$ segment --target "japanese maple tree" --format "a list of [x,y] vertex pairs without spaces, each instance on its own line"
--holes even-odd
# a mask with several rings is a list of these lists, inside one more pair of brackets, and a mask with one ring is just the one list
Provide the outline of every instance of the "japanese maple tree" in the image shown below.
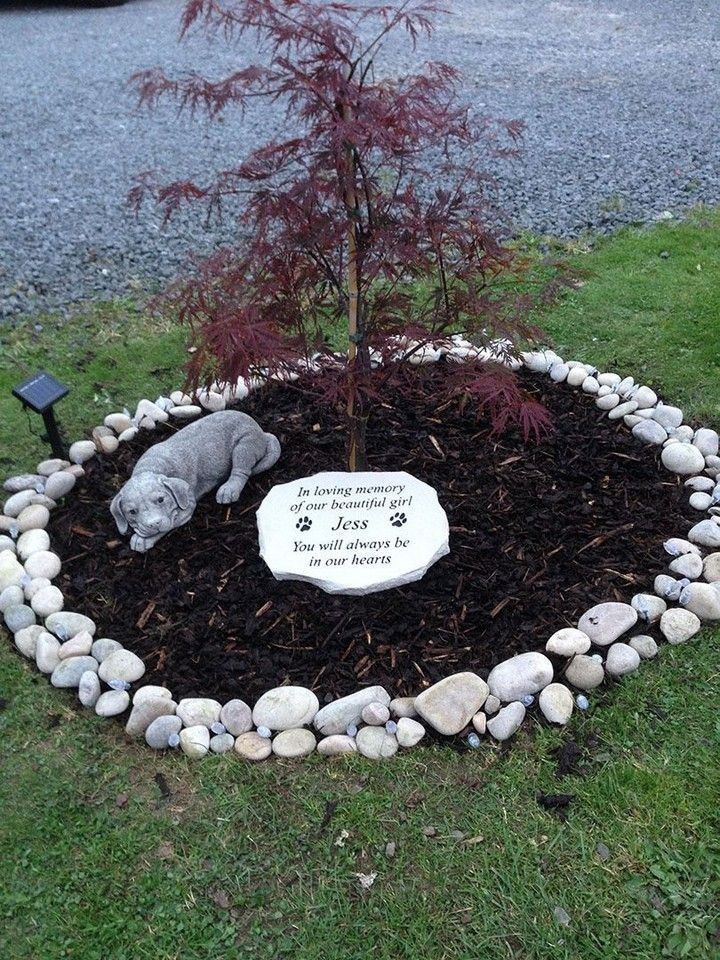
[[[479,345],[502,340],[501,352],[512,356],[514,342],[535,332],[525,320],[536,298],[527,294],[524,263],[498,239],[493,179],[478,168],[477,146],[484,143],[490,154],[512,150],[522,124],[477,118],[459,95],[460,74],[449,64],[430,62],[416,75],[383,76],[376,63],[390,32],[404,29],[412,46],[432,31],[433,18],[447,11],[434,0],[395,0],[382,3],[338,0],[186,0],[181,22],[182,35],[197,27],[231,41],[249,32],[256,38],[263,62],[242,66],[222,79],[210,79],[197,73],[171,78],[157,68],[133,76],[140,102],[151,106],[168,96],[184,108],[217,117],[229,108],[245,108],[256,98],[284,102],[291,136],[270,142],[244,157],[230,158],[222,170],[203,184],[185,180],[159,185],[151,173],[140,175],[130,198],[137,205],[150,190],[169,217],[184,203],[205,203],[209,215],[225,212],[229,201],[241,200],[237,244],[217,251],[190,278],[175,285],[170,297],[191,330],[195,350],[189,365],[190,384],[229,383],[255,375],[285,378],[320,354],[331,354],[324,331],[342,324],[347,330],[347,362],[327,364],[322,380],[328,399],[344,403],[348,421],[348,467],[365,469],[365,424],[383,383],[431,345],[443,344],[452,333],[472,334]],[[537,434],[549,424],[545,409],[525,395],[508,369],[497,363],[448,364],[447,393],[472,399],[498,429],[514,422],[527,434]],[[551,284],[538,288],[542,297],[553,293]]]

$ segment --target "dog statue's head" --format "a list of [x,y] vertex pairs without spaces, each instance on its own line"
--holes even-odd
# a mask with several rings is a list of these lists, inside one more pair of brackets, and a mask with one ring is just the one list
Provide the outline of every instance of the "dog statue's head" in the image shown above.
[[189,484],[184,480],[155,473],[147,472],[132,476],[113,499],[110,509],[121,534],[125,534],[129,527],[142,537],[158,537],[186,523],[193,514],[196,504],[195,496]]

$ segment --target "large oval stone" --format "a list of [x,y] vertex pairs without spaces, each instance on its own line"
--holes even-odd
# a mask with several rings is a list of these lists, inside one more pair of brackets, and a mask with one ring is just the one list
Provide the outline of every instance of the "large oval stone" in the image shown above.
[[199,697],[197,698],[184,698],[179,701],[176,712],[186,727],[203,725],[209,728],[212,724],[219,721],[221,712],[221,704],[215,699]]
[[69,639],[82,631],[86,631],[94,637],[96,630],[96,625],[92,619],[84,615],[75,612],[65,611],[52,614],[46,619],[45,624],[46,629],[58,636],[61,640],[65,640]]
[[606,646],[612,643],[628,630],[634,626],[638,618],[638,612],[629,604],[614,602],[605,602],[597,605],[589,609],[578,621],[578,629],[586,634],[595,645]]
[[58,665],[53,671],[51,678],[52,685],[59,688],[67,688],[78,687],[82,676],[87,671],[97,672],[98,666],[97,662],[92,656],[76,656],[60,661]]
[[504,702],[520,700],[527,695],[533,695],[549,684],[553,678],[553,665],[543,653],[529,652],[511,658],[495,666],[490,673],[487,681],[490,692]]
[[356,736],[356,743],[358,751],[368,759],[384,759],[392,756],[398,751],[398,741],[394,735],[386,732],[383,727],[368,726],[361,729]]
[[305,728],[289,729],[280,732],[272,741],[272,750],[278,757],[290,759],[307,756],[315,750],[316,744],[316,739],[312,731]]
[[571,717],[574,707],[574,699],[571,692],[565,685],[558,683],[551,683],[541,691],[539,698],[539,706],[542,713],[549,722],[561,725],[566,724]]
[[362,711],[369,703],[378,702],[388,706],[390,702],[390,696],[383,687],[377,685],[357,691],[345,697],[339,698],[323,707],[316,715],[313,722],[316,729],[325,737],[344,734],[349,726],[357,726],[361,720]]
[[311,722],[318,712],[319,704],[317,696],[306,687],[289,685],[272,689],[263,695],[256,703],[252,713],[253,722],[258,727],[264,726],[272,730],[283,730],[305,726]]
[[478,712],[489,692],[488,684],[473,672],[462,672],[448,677],[431,686],[416,697],[414,706],[418,714],[439,733],[449,736],[457,734],[469,724],[474,714]]
[[132,683],[140,679],[145,674],[145,665],[140,657],[126,649],[120,649],[109,654],[101,663],[98,672],[101,679],[107,682],[110,680],[117,679]]

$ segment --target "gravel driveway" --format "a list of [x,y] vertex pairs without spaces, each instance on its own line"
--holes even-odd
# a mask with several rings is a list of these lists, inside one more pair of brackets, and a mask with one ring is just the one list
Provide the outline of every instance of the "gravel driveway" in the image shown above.
[[[80,299],[121,294],[170,278],[192,250],[207,250],[223,236],[220,229],[205,230],[200,213],[183,217],[164,230],[152,210],[134,220],[124,203],[134,173],[160,167],[171,177],[201,175],[263,141],[280,117],[250,111],[243,122],[234,112],[213,124],[178,116],[168,105],[154,114],[137,113],[126,80],[134,70],[159,64],[174,72],[193,67],[218,76],[233,64],[254,57],[249,41],[234,51],[199,37],[177,44],[179,0],[131,0],[124,6],[98,9],[61,3],[0,2],[0,318],[47,307],[60,308]],[[573,3],[538,0],[447,0],[455,15],[443,22],[433,41],[411,56],[403,45],[388,47],[388,62],[399,71],[427,58],[447,59],[465,71],[467,94],[482,112],[527,121],[523,158],[496,171],[502,179],[505,205],[518,227],[570,236],[591,229],[608,230],[623,222],[649,220],[667,210],[678,212],[694,203],[720,201],[720,19],[716,0],[582,0]]]

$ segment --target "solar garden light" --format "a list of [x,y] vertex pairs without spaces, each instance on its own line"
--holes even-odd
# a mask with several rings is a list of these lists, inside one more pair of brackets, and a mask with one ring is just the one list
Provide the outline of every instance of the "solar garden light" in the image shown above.
[[66,459],[66,453],[57,422],[54,416],[53,405],[69,393],[70,389],[44,370],[34,374],[18,385],[12,388],[12,394],[20,400],[24,407],[42,415],[49,443],[55,456],[61,459]]

